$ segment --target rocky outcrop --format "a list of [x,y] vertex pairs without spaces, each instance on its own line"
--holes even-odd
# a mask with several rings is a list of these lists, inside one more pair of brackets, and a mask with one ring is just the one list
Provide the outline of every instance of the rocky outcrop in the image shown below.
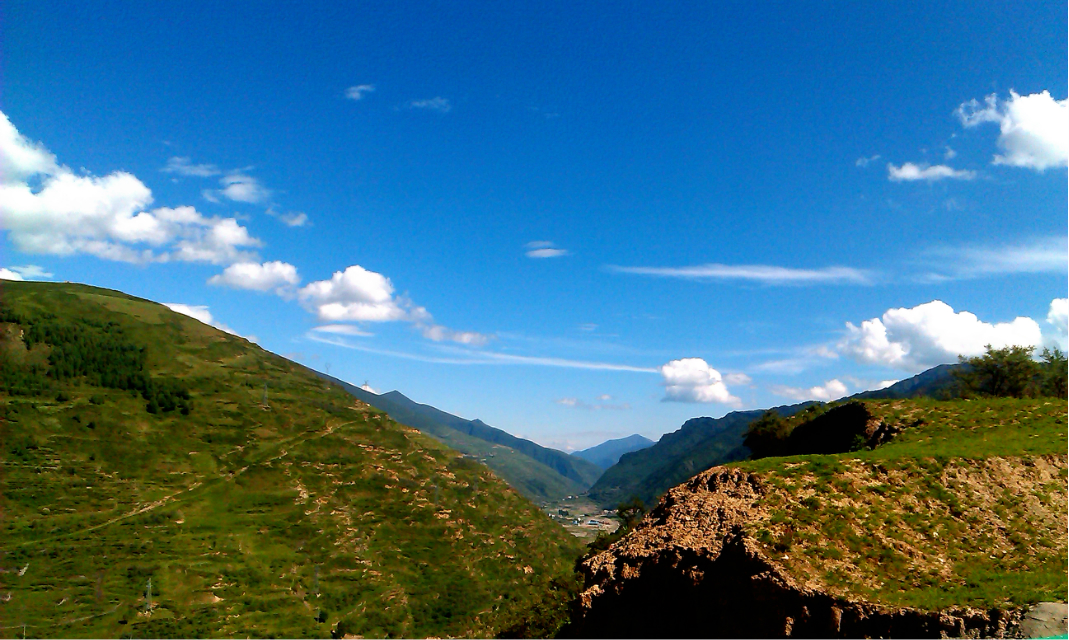
[[999,637],[1017,634],[1023,612],[1017,610],[960,608],[933,612],[854,601],[830,594],[814,582],[803,582],[786,570],[787,555],[776,556],[747,533],[746,524],[768,516],[761,500],[767,490],[758,475],[737,469],[719,467],[707,471],[672,489],[632,533],[580,565],[586,585],[580,596],[575,625],[569,632],[579,637]]

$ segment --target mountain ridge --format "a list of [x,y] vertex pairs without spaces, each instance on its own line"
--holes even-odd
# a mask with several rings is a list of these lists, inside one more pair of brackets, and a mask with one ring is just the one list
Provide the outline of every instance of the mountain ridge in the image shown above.
[[[317,372],[320,377],[334,381],[355,397],[391,415],[395,420],[415,428],[467,454],[476,456],[507,482],[529,498],[538,501],[552,500],[584,492],[600,477],[602,470],[592,463],[513,435],[489,425],[478,419],[469,420],[412,400],[397,390],[376,394],[336,378]],[[517,455],[507,457],[494,447],[509,449]]]

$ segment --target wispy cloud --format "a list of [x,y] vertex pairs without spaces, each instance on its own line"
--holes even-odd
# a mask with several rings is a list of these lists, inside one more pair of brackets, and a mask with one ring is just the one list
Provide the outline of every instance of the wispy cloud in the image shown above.
[[406,105],[410,108],[434,111],[441,113],[449,113],[452,108],[450,101],[446,98],[438,96],[430,99],[413,100]]
[[869,271],[847,267],[835,266],[818,269],[799,269],[768,265],[730,265],[711,263],[702,265],[679,267],[627,267],[612,265],[605,267],[611,271],[622,273],[704,281],[731,280],[751,281],[769,285],[858,284],[872,284],[874,275]]
[[785,386],[775,386],[770,389],[772,393],[800,401],[814,400],[831,401],[844,397],[849,391],[845,384],[837,379],[832,379],[821,385],[808,388],[800,388]]
[[855,166],[863,168],[867,167],[871,163],[875,162],[882,157],[878,154],[868,157],[864,157],[858,158],[855,162]]
[[604,394],[598,397],[598,402],[594,403],[589,403],[581,399],[573,397],[569,397],[561,398],[555,401],[558,404],[568,407],[583,410],[593,411],[612,410],[626,411],[632,409],[629,403],[612,403],[606,402],[612,399],[611,395]]
[[343,340],[322,336],[310,332],[305,336],[311,340],[350,349],[394,357],[430,363],[466,365],[512,365],[535,366],[607,371],[622,371],[644,373],[657,373],[659,369],[604,362],[584,361],[549,357],[526,356],[479,350],[465,350],[443,347],[442,352],[452,355],[439,356],[380,349],[353,344]]
[[1069,265],[1069,243],[1065,236],[1034,239],[1014,244],[998,245],[978,245],[934,248],[926,250],[922,255],[922,262],[939,266],[938,270],[929,271],[918,279],[923,282],[936,283],[951,280],[971,279],[991,275],[1026,273],[1065,273]]
[[945,179],[972,180],[976,177],[976,172],[967,170],[957,170],[945,165],[929,165],[924,163],[918,164],[907,162],[898,167],[892,164],[888,163],[888,179],[895,182],[902,182],[923,181],[932,182]]
[[165,166],[161,171],[189,177],[209,177],[221,174],[221,172],[218,167],[212,164],[193,164],[190,157],[181,157],[178,156],[170,158]]
[[570,254],[567,250],[557,247],[554,242],[546,241],[532,241],[525,245],[526,251],[525,255],[530,258],[540,259],[561,257]]
[[348,99],[355,101],[362,100],[367,94],[375,91],[375,86],[370,84],[362,84],[360,85],[351,86],[346,89],[345,96]]

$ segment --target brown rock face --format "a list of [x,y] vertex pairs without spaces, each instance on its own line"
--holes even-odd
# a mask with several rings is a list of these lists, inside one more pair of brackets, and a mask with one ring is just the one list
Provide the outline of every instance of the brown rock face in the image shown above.
[[845,599],[796,581],[785,570],[780,558],[770,557],[744,529],[745,524],[764,515],[759,501],[766,491],[757,475],[732,468],[713,468],[670,491],[634,532],[580,566],[587,586],[580,596],[580,615],[572,634],[582,637],[1001,637],[1014,632],[1021,615],[1018,611],[962,609],[935,612],[889,608]]

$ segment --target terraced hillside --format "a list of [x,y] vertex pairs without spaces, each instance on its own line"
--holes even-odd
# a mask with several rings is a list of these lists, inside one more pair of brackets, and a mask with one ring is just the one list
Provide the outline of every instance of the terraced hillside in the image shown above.
[[129,637],[162,636],[493,636],[532,626],[531,607],[554,612],[578,551],[574,539],[483,466],[392,420],[294,363],[154,303],[83,285],[3,282],[0,295],[0,636]]
[[376,394],[320,373],[323,378],[332,380],[357,398],[387,413],[398,422],[415,428],[456,450],[474,457],[488,466],[502,479],[528,498],[537,502],[558,500],[566,496],[586,491],[601,475],[602,469],[590,462],[512,435],[478,420],[468,420],[440,410],[432,406],[415,402],[397,391]]
[[[1012,633],[1024,607],[1042,601],[1065,601],[1067,587],[1067,403],[1061,398],[936,401],[924,399],[854,402],[844,408],[837,424],[831,411],[795,427],[809,438],[831,443],[855,429],[859,450],[846,453],[773,457],[715,467],[672,489],[633,532],[581,566],[586,578],[578,635],[641,637],[646,635],[875,637],[982,636]],[[640,605],[658,611],[657,623],[626,617]],[[894,439],[870,449],[864,446],[888,435]]]

